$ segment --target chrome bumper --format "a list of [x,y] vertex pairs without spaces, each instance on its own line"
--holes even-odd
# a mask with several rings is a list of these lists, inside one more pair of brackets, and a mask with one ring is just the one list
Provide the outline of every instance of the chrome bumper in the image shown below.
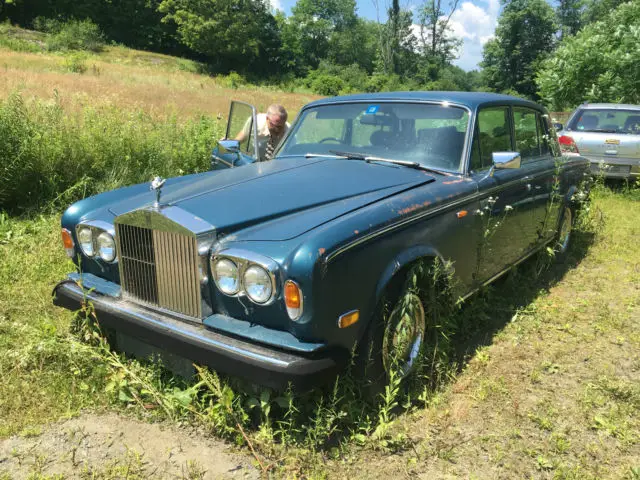
[[205,326],[186,322],[139,306],[130,302],[84,290],[74,281],[66,280],[56,285],[53,292],[55,305],[72,310],[79,310],[85,302],[90,301],[100,324],[171,353],[179,355],[223,373],[242,377],[257,384],[279,389],[291,384],[301,389],[306,389],[328,380],[336,375],[347,359],[344,353],[326,350],[308,356],[254,343],[218,332]]

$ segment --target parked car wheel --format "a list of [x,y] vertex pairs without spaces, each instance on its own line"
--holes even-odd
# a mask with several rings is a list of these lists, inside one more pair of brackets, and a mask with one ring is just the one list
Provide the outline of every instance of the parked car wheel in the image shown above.
[[560,220],[558,231],[555,244],[555,249],[557,257],[561,262],[566,258],[570,242],[574,218],[573,211],[570,207],[565,205],[563,209],[562,216]]
[[403,382],[416,373],[419,368],[421,355],[425,341],[427,323],[423,301],[420,296],[407,287],[404,276],[394,280],[387,289],[386,299],[381,302],[365,334],[357,353],[356,374],[365,381],[367,392],[373,394],[381,393],[392,377]]

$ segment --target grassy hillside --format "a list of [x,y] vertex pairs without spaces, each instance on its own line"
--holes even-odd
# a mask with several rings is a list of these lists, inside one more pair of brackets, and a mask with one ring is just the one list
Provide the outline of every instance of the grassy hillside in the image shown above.
[[118,186],[145,181],[155,175],[174,176],[209,169],[209,155],[215,140],[223,136],[230,99],[236,99],[252,103],[262,112],[273,102],[283,103],[293,117],[302,105],[315,98],[311,95],[284,93],[269,88],[244,85],[240,76],[214,77],[197,73],[198,63],[186,60],[109,45],[98,53],[81,52],[53,53],[44,49],[46,35],[14,28],[5,24],[0,26],[0,143],[0,211],[20,212],[48,207],[59,208],[78,198]]
[[[123,478],[133,472],[124,462],[121,471],[99,462],[91,466],[75,457],[53,458],[37,440],[26,451],[1,455],[8,436],[43,438],[52,422],[91,411],[133,415],[149,421],[196,426],[187,436],[201,444],[212,435],[239,446],[263,473],[286,478],[619,478],[640,479],[640,250],[637,212],[640,205],[639,189],[597,187],[592,208],[575,233],[568,261],[539,273],[537,258],[525,263],[500,282],[468,301],[450,320],[453,326],[451,362],[441,366],[438,384],[421,385],[407,394],[393,385],[379,398],[362,398],[352,379],[344,378],[332,386],[303,395],[247,388],[204,371],[192,383],[173,377],[163,368],[125,358],[110,351],[92,326],[50,303],[52,287],[72,268],[59,241],[59,213],[73,199],[122,184],[148,179],[153,174],[173,175],[206,169],[213,139],[220,137],[230,97],[247,101],[262,109],[275,100],[294,112],[313,97],[238,84],[238,77],[215,78],[197,73],[197,63],[112,46],[97,54],[56,54],[44,51],[45,36],[0,25],[0,280],[0,478]],[[135,478],[155,478],[158,467],[132,452]],[[54,477],[64,459],[67,474]],[[182,478],[201,478],[205,475],[183,473]]]

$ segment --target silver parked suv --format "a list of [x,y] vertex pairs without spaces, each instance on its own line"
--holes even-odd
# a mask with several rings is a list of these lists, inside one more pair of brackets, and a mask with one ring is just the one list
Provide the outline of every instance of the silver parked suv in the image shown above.
[[608,104],[585,104],[580,105],[572,114],[566,125],[557,124],[560,146],[565,153],[578,153],[591,161],[591,172],[595,175],[602,175],[607,178],[635,179],[640,177],[640,105]]

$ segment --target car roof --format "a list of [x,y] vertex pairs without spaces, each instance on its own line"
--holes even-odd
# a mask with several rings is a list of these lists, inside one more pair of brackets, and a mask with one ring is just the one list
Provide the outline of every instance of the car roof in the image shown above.
[[400,92],[385,92],[340,96],[321,99],[307,104],[304,108],[348,102],[405,101],[418,101],[441,102],[445,101],[465,106],[473,110],[474,109],[484,105],[497,104],[507,104],[531,107],[541,109],[541,106],[528,100],[512,96],[500,94],[484,92],[418,91],[402,91]]
[[625,104],[605,103],[585,103],[576,108],[583,109],[612,109],[616,110],[620,109],[631,110],[640,110],[640,105]]

